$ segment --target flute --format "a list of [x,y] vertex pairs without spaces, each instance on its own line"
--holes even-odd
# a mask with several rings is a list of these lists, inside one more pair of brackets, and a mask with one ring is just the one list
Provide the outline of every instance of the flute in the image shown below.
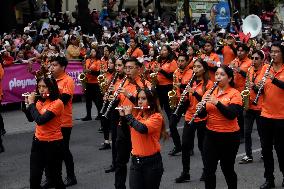
[[[132,108],[135,109],[140,109],[141,110],[146,109],[150,109],[150,106],[142,107],[144,106],[140,107],[142,106],[136,106]],[[122,110],[125,108],[121,107],[117,107],[114,109],[118,110]]]
[[[27,92],[28,93],[24,93],[23,92],[22,97],[27,97],[31,95],[31,93]],[[35,94],[35,96],[40,96],[40,94]]]

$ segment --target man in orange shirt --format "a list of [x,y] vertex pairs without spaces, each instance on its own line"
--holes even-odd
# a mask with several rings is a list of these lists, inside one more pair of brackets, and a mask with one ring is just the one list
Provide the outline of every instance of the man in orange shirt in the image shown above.
[[[250,48],[245,45],[247,44],[242,43],[237,46],[237,58],[233,60],[229,66],[234,70],[234,81],[235,85],[234,88],[241,92],[245,89],[245,84],[246,74],[248,70],[252,63],[252,60],[248,58],[249,49]],[[240,128],[241,142],[242,144],[244,141],[244,119],[243,114],[239,114],[238,117],[238,123]]]
[[69,186],[77,184],[77,182],[74,171],[74,166],[73,157],[70,151],[69,146],[70,137],[72,129],[72,100],[74,92],[75,85],[73,80],[65,71],[66,68],[68,64],[67,58],[58,56],[59,57],[55,57],[51,62],[51,65],[50,70],[52,74],[55,78],[56,79],[61,96],[61,99],[64,104],[64,112],[61,117],[62,121],[61,131],[62,131],[64,143],[64,155],[63,159],[66,166],[66,170],[67,176],[64,182],[65,186]]

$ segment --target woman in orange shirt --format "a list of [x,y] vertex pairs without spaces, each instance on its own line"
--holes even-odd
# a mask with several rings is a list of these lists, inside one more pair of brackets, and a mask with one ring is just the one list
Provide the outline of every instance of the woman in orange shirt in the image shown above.
[[56,188],[64,189],[65,187],[62,179],[61,170],[62,163],[63,157],[63,137],[61,131],[61,116],[64,110],[64,106],[63,102],[59,99],[60,93],[55,79],[50,76],[43,76],[37,80],[37,92],[40,96],[37,102],[35,98],[35,93],[31,93],[25,100],[28,107],[25,111],[27,117],[29,121],[36,121],[36,126],[35,133],[33,139],[30,158],[30,189],[36,189],[41,188],[40,184],[41,184],[42,175],[45,167],[48,167],[50,172],[50,178],[54,184]]
[[[266,182],[259,189],[267,189],[275,187],[274,179],[274,168],[273,145],[278,158],[280,172],[281,171],[284,175],[284,136],[283,138],[284,130],[284,76],[284,45],[280,42],[274,42],[271,47],[270,54],[273,61],[272,65],[269,72],[266,76],[266,81],[264,85],[262,106],[260,118],[260,125],[262,136],[262,151],[265,171],[263,176],[266,178]],[[269,65],[267,64],[263,66],[263,67],[260,73],[260,79],[260,83],[267,70]],[[284,187],[284,178],[282,182],[282,187]]]
[[[188,95],[188,102],[184,103],[188,104],[186,108],[185,119],[185,124],[183,129],[182,140],[182,160],[183,170],[180,177],[176,178],[176,183],[180,183],[185,182],[190,180],[189,169],[190,171],[190,156],[193,151],[195,132],[197,129],[198,143],[198,147],[203,157],[203,144],[206,125],[206,119],[195,119],[192,125],[189,125],[190,120],[195,112],[195,108],[198,102],[200,102],[204,93],[211,88],[213,84],[209,77],[209,69],[207,63],[201,59],[197,59],[194,63],[193,67],[193,71],[196,75],[194,81],[190,87]],[[204,176],[202,173],[200,180],[204,180]]]
[[163,116],[158,105],[156,97],[151,90],[145,88],[138,92],[138,96],[136,105],[141,108],[136,111],[132,111],[132,107],[128,106],[120,107],[121,109],[119,111],[121,118],[121,127],[127,128],[124,130],[128,130],[127,127],[130,126],[130,131],[132,147],[132,159],[130,169],[130,174],[129,179],[130,189],[151,189],[158,189],[160,184],[161,179],[163,172],[163,167],[162,158],[160,152],[161,149],[159,141],[161,137],[166,137],[165,126]]
[[203,148],[204,175],[205,177],[205,189],[216,189],[216,176],[215,174],[219,159],[220,161],[221,168],[225,177],[229,189],[237,189],[237,175],[234,170],[235,159],[237,154],[240,142],[240,129],[238,125],[237,118],[242,109],[242,99],[239,91],[233,88],[234,82],[233,84],[234,75],[233,70],[223,64],[215,73],[215,80],[219,82],[217,88],[213,91],[211,95],[207,91],[204,95],[202,101],[207,102],[203,107],[203,102],[197,103],[197,109],[203,109],[199,115],[200,118],[207,116],[207,122]]
[[167,115],[168,119],[170,119],[171,114],[171,110],[169,104],[168,93],[171,89],[172,91],[173,83],[173,74],[174,72],[177,68],[177,64],[175,58],[176,58],[169,45],[163,45],[160,54],[160,56],[157,61],[158,62],[158,66],[153,65],[152,69],[154,72],[158,72],[157,78],[158,80],[157,88],[156,88],[160,102],[161,108],[165,108],[164,109]]

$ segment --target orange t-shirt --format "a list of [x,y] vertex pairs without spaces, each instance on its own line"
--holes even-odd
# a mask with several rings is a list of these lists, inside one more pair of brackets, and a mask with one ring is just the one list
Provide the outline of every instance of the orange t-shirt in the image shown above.
[[[207,128],[210,130],[217,132],[234,132],[239,130],[239,126],[237,121],[237,117],[233,120],[228,119],[220,112],[216,106],[210,103],[206,103],[206,110],[208,114],[207,117]],[[242,106],[242,99],[239,91],[231,87],[228,87],[223,93],[223,94],[218,95],[218,87],[213,91],[212,95],[216,97],[218,101],[220,101],[223,105],[227,106],[231,104],[234,104]],[[204,94],[204,98],[208,92],[208,91]]]
[[[244,90],[245,86],[245,77],[243,77],[240,73],[236,73],[235,71],[234,76],[234,80],[235,86],[234,88],[238,90],[240,92]],[[238,57],[236,63],[235,61],[235,66],[240,68],[240,70],[247,72],[249,67],[251,66],[252,62],[252,60],[247,57],[242,60],[239,60]]]
[[136,156],[143,157],[152,155],[158,152],[160,152],[161,147],[159,142],[160,138],[160,134],[163,122],[163,116],[159,113],[155,113],[146,118],[141,117],[141,116],[140,112],[135,118],[140,122],[145,125],[148,129],[148,133],[146,134],[142,134],[136,131],[134,128],[130,127],[131,136],[132,148],[132,154]]
[[[213,67],[218,66],[216,65],[220,64],[220,59],[218,55],[219,54],[217,54],[213,52],[211,52],[209,56],[205,54],[202,54],[201,57],[203,60],[208,60],[207,62],[208,66],[212,68]],[[211,81],[215,81],[215,71],[211,70],[209,72],[210,79]]]
[[222,50],[223,58],[223,64],[225,65],[229,65],[236,57],[236,55],[235,55],[233,50],[232,50],[230,46],[224,46]]
[[[137,95],[137,84],[140,88],[144,88],[144,85],[140,77],[139,76],[135,78],[136,86],[134,83],[130,83],[128,79],[126,81],[124,85],[123,86],[128,92],[129,93],[134,97],[138,96]],[[120,101],[119,104],[119,106],[125,106],[134,105],[125,95],[121,93],[118,97]],[[151,86],[151,85],[149,81],[145,80],[144,82],[147,88],[148,87],[150,90]],[[117,90],[118,87],[120,83],[120,81],[117,86],[116,84],[115,90]]]
[[[163,70],[168,73],[174,73],[174,72],[177,68],[177,64],[175,60],[173,60],[170,62],[168,61],[160,64],[161,70]],[[158,85],[172,85],[173,82],[172,79],[169,79],[165,77],[162,73],[158,72],[157,78],[158,80]],[[153,66],[152,69],[154,70]]]
[[71,97],[67,104],[65,105],[64,106],[64,111],[62,115],[62,127],[72,127],[72,100],[74,92],[75,87],[73,79],[68,75],[65,73],[64,73],[57,79],[56,79],[60,93],[61,94],[67,94],[71,96]]
[[[182,70],[178,68],[174,73],[174,78],[175,76],[178,82],[179,83],[183,85],[187,85],[189,82],[193,74],[193,73],[192,69],[189,68],[189,64],[184,70]],[[176,91],[179,98],[182,92],[179,86],[177,90]]]
[[130,47],[127,52],[127,54],[131,57],[136,57],[134,58],[142,57],[143,56],[143,52],[140,48],[136,48],[135,47],[134,52]]
[[[86,61],[86,69],[89,69],[93,71],[100,71],[100,66],[101,62],[100,60],[88,59]],[[97,76],[98,75],[94,75],[87,73],[86,75],[87,79],[87,83],[98,83]]]
[[[193,115],[195,114],[196,110],[196,106],[199,102],[194,95],[193,97],[192,94],[190,94],[188,95],[190,103],[189,106],[186,111],[185,116],[185,121],[190,121]],[[196,81],[193,83],[192,88],[196,93],[197,91],[198,95],[203,96],[204,93],[202,88],[203,88],[204,81],[202,79],[197,85]],[[210,80],[208,80],[205,91],[209,90],[213,85],[213,82]],[[206,118],[202,118],[196,117],[196,120],[195,118],[194,122],[198,122],[201,121],[206,120]]]
[[36,127],[35,136],[41,141],[52,141],[59,140],[63,138],[61,131],[61,114],[62,116],[64,110],[64,106],[63,102],[59,99],[52,101],[48,99],[45,102],[37,101],[36,106],[37,109],[42,116],[46,111],[51,111],[54,115],[55,113],[55,117],[43,125],[36,125]]
[[[252,88],[250,91],[250,98],[249,105],[249,109],[254,110],[259,110],[257,111],[261,110],[263,98],[262,94],[260,97],[259,97],[257,105],[254,105],[253,102],[256,97],[256,94],[254,90]],[[256,83],[254,84],[258,84],[254,81],[258,80],[261,80],[260,76],[261,68],[261,66],[256,72],[253,66],[249,71],[249,73],[250,81]]]
[[[268,118],[277,119],[284,119],[284,97],[284,90],[278,87],[274,84],[272,83],[271,79],[267,79],[264,86],[263,100],[262,107],[261,116]],[[270,73],[274,75],[277,79],[283,82],[284,82],[284,65],[282,65],[282,66],[278,71],[274,71],[273,66],[270,70]],[[267,64],[265,65],[264,65],[259,75],[258,82],[262,79],[266,70],[269,65]]]
[[4,75],[4,70],[1,64],[0,65],[0,102],[2,100],[3,94],[2,84],[2,80]]

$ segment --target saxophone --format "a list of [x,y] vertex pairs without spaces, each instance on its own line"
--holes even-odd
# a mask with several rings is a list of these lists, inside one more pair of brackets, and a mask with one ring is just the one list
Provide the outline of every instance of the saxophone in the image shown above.
[[250,97],[251,83],[250,75],[250,71],[253,66],[253,63],[249,68],[246,75],[245,85],[245,89],[241,92],[242,102],[243,100],[243,106],[245,110],[248,110],[249,106]]
[[154,72],[152,73],[150,73],[149,78],[150,76],[152,86],[155,87],[156,87],[157,83],[158,85],[158,80],[157,75],[158,77],[158,70],[157,72],[158,68],[158,64],[156,61],[154,67]]
[[100,88],[101,92],[104,93],[106,92],[107,88],[108,85],[107,80],[105,73],[106,73],[104,64],[102,63],[100,63],[100,74],[97,78]]
[[84,92],[86,89],[87,80],[86,73],[86,61],[87,55],[85,55],[84,58],[83,62],[82,60],[83,68],[83,72],[82,72],[79,74],[77,79],[81,82],[82,88]]
[[178,83],[177,79],[178,79],[175,73],[173,75],[173,88],[172,90],[168,92],[169,104],[171,109],[175,109],[177,106],[178,101],[177,92],[176,93],[177,88],[176,84]]

